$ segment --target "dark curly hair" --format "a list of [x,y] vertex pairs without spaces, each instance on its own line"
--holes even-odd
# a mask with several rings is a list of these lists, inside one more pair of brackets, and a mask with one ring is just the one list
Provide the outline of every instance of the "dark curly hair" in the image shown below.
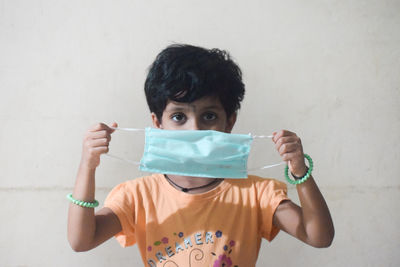
[[150,67],[145,83],[145,94],[150,111],[154,112],[159,121],[160,121],[168,100],[189,103],[206,96],[217,96],[223,106],[228,118],[240,108],[240,102],[244,99],[245,87],[242,81],[242,73],[239,67],[230,57],[229,53],[225,51],[217,49],[207,49],[190,45],[182,44],[175,44],[169,46],[160,52],[153,63]]

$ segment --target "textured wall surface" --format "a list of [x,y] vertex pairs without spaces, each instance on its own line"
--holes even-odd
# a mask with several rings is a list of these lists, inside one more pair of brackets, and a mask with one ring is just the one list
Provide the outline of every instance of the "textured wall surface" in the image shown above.
[[[123,127],[143,128],[151,125],[149,112],[144,99],[143,86],[147,68],[160,50],[171,43],[188,43],[209,48],[216,47],[228,50],[242,68],[247,91],[234,132],[241,133],[269,134],[275,130],[286,129],[296,132],[302,139],[304,151],[313,157],[315,165],[314,176],[329,205],[335,224],[336,237],[329,249],[316,249],[308,246],[282,232],[272,243],[263,242],[257,266],[400,266],[400,218],[398,204],[400,196],[400,0],[335,1],[176,1],[54,1],[0,0],[0,211],[0,266],[142,266],[137,247],[121,249],[114,239],[89,252],[74,253],[66,240],[67,202],[65,195],[72,191],[79,162],[83,134],[90,125],[100,121],[109,123],[115,120]],[[102,203],[112,187],[121,182],[143,175],[136,167],[104,156],[96,177],[96,198]],[[134,160],[140,159],[143,146],[142,134],[115,133],[111,146],[112,153]],[[251,157],[254,166],[276,163],[279,159],[272,143],[258,140]],[[283,180],[283,167],[255,172],[260,175]],[[289,196],[298,203],[295,187],[289,187]]]

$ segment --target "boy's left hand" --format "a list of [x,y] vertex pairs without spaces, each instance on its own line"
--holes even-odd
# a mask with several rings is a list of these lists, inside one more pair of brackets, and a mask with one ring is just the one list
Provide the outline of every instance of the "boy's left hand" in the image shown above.
[[281,156],[284,161],[288,162],[288,166],[291,173],[296,176],[299,177],[303,176],[306,172],[306,167],[304,155],[302,146],[300,138],[294,133],[286,130],[282,130],[274,133],[273,132],[273,136],[272,140],[275,144],[277,150]]

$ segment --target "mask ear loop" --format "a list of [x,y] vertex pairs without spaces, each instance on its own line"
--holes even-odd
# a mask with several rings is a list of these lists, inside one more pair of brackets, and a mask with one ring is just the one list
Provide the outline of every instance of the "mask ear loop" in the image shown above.
[[[260,167],[259,167],[248,169],[248,171],[253,171],[266,169],[281,165],[286,164],[286,162],[281,162],[276,164],[268,165]],[[253,135],[249,133],[250,136],[254,139],[258,139],[273,138],[273,135],[267,135],[269,136],[263,135]]]
[[145,129],[135,128],[128,128],[114,127],[110,127],[111,129],[125,131],[134,131],[132,132],[139,131],[145,131]]
[[107,154],[103,154],[109,157],[117,159],[128,163],[136,165],[140,165],[140,162],[133,161],[119,157],[112,154],[106,153]]
[[281,165],[286,164],[286,162],[282,162],[280,163],[275,164],[271,165],[267,165],[262,167],[253,168],[247,170],[249,171],[253,171],[266,169]]
[[260,138],[258,139],[267,138],[273,138],[273,135],[266,136],[264,135],[255,135],[249,134],[253,139]]
[[[119,157],[109,153],[107,153],[103,155],[105,155],[109,157],[117,159],[128,163],[136,165],[140,165],[142,163],[135,161],[133,161]],[[110,127],[111,129],[125,131],[137,132],[141,131],[145,131],[145,129],[133,128],[128,128],[114,127]]]

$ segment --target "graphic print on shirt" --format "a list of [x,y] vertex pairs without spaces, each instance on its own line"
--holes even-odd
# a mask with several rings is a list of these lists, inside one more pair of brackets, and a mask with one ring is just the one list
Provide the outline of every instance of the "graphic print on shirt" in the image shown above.
[[[154,254],[153,258],[148,258],[147,262],[149,267],[155,267],[159,266],[168,267],[192,267],[192,263],[200,264],[203,261],[213,263],[212,267],[239,267],[238,265],[234,265],[230,255],[233,251],[236,243],[233,239],[221,247],[214,245],[214,235],[218,239],[222,237],[222,231],[218,230],[215,235],[211,232],[203,232],[205,233],[198,232],[190,236],[185,236],[183,232],[173,233],[174,237],[174,241],[168,237],[164,237],[154,242],[152,246],[148,246],[147,250],[149,254]],[[174,257],[178,257],[179,252],[187,251],[189,252],[187,260],[184,266],[180,266],[174,261]],[[202,247],[205,246],[213,246],[214,250],[208,255],[204,254]],[[193,245],[197,245],[197,247],[193,247]],[[214,258],[210,261],[210,257]],[[182,262],[181,258],[178,262]]]

